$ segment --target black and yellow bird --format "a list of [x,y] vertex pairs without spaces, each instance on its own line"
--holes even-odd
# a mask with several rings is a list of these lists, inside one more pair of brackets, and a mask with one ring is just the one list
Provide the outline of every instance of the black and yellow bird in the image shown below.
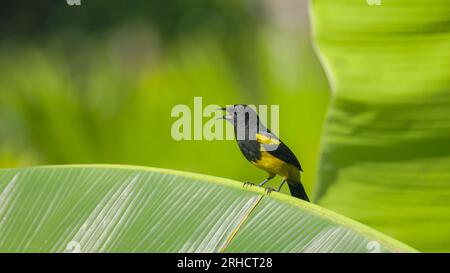
[[257,114],[251,107],[241,104],[223,108],[220,108],[228,113],[223,118],[232,123],[234,127],[234,132],[239,148],[247,160],[256,166],[266,171],[269,175],[265,180],[257,185],[261,187],[277,175],[281,176],[283,179],[276,191],[280,191],[285,182],[287,182],[292,196],[308,201],[309,199],[300,180],[301,165],[291,150],[274,134],[261,123]]

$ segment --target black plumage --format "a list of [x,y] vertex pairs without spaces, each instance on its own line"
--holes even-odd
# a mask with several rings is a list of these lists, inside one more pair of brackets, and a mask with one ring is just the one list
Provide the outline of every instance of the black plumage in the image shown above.
[[302,168],[298,160],[292,151],[274,134],[261,123],[255,111],[246,105],[235,105],[231,107],[223,108],[229,114],[223,118],[232,123],[239,148],[246,159],[258,167],[268,172],[269,176],[257,186],[262,186],[278,174],[284,178],[277,190],[278,192],[286,181],[287,182],[292,196],[308,201],[310,201],[300,181],[300,172]]

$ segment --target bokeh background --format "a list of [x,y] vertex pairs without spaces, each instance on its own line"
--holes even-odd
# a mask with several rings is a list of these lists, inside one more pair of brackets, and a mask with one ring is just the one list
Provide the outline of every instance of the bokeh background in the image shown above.
[[[245,160],[234,141],[174,141],[171,136],[171,127],[176,118],[170,117],[173,105],[184,104],[193,107],[194,97],[201,96],[204,104],[228,105],[238,103],[280,105],[280,136],[301,160],[305,187],[315,203],[367,225],[423,251],[450,251],[450,141],[450,87],[450,1],[392,0],[373,5],[374,1],[337,0],[137,0],[130,2],[115,0],[81,0],[81,6],[69,6],[65,0],[3,0],[0,10],[0,168],[56,164],[110,163],[152,166],[202,173],[244,181],[260,182],[266,175]],[[333,101],[329,103],[329,83],[315,53],[310,31],[311,27],[333,85]],[[309,19],[309,2],[312,2],[313,26]],[[275,179],[270,184],[273,188],[281,180]],[[318,172],[319,153],[321,163],[320,178]],[[326,111],[328,124],[323,131]]]
[[[307,191],[311,193],[316,176],[321,132],[329,95],[327,80],[314,52],[309,30],[308,5],[306,0],[252,0],[240,1],[178,0],[174,1],[144,0],[129,2],[116,0],[100,1],[81,0],[81,6],[70,6],[64,1],[25,1],[3,0],[0,16],[0,168],[49,164],[113,163],[161,167],[203,173],[245,181],[259,182],[267,175],[250,165],[244,158],[233,141],[174,141],[170,135],[172,123],[177,120],[170,115],[172,107],[177,104],[193,105],[193,96],[203,96],[203,104],[280,104],[280,136],[291,148],[300,160],[304,170],[303,179]],[[278,178],[272,185],[280,183]]]

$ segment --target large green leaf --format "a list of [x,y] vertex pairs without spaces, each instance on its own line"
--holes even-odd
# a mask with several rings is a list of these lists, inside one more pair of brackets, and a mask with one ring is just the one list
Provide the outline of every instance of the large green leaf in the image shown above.
[[375,251],[390,252],[397,251],[406,252],[414,250],[369,228],[316,206],[279,193],[266,194],[263,189],[255,187],[243,188],[242,183],[222,178],[151,168],[108,166],[63,166],[0,170],[0,252],[69,252],[73,251],[90,252],[256,252],[272,252],[276,251],[293,252],[371,252]]
[[450,19],[450,0],[382,0],[380,6],[367,4],[377,1],[353,0],[314,0],[312,6],[314,31],[320,53],[332,84],[333,97],[327,120],[321,160],[319,184],[316,198],[320,204],[386,233],[421,250],[430,251],[450,251]]

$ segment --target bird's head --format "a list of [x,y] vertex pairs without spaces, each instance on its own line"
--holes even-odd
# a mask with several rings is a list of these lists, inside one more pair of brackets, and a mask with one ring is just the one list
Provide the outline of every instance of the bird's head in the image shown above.
[[260,125],[259,118],[255,110],[251,107],[247,105],[243,104],[237,104],[230,106],[219,109],[227,112],[222,118],[230,122],[236,128],[238,125],[244,127],[251,127],[258,128]]
[[252,108],[247,105],[243,104],[235,104],[235,105],[224,107],[219,109],[226,111],[225,115],[221,118],[233,123],[235,122],[242,117],[244,121],[246,116],[248,117],[253,116],[257,117],[256,113]]

